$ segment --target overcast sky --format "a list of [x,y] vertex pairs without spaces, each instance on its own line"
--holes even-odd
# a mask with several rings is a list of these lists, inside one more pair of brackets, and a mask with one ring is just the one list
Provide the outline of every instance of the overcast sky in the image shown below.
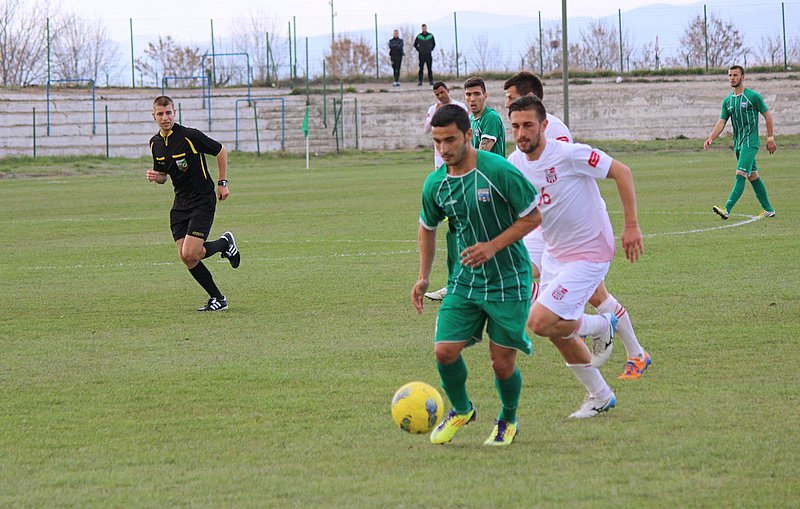
[[[239,0],[230,3],[217,0],[136,0],[123,4],[106,0],[61,0],[62,5],[71,11],[112,21],[120,21],[132,18],[139,27],[144,20],[154,25],[146,27],[155,32],[169,32],[164,27],[174,20],[190,18],[219,20],[223,24],[231,19],[248,17],[252,14],[258,17],[276,17],[282,24],[293,16],[297,17],[299,36],[309,36],[330,33],[331,7],[327,0]],[[498,4],[481,0],[461,0],[451,3],[422,0],[405,0],[389,2],[377,2],[373,0],[334,0],[335,16],[334,20],[336,32],[369,28],[374,22],[374,13],[378,14],[380,24],[394,24],[416,23],[452,15],[454,5],[458,12],[487,12],[499,14],[509,14],[510,10],[497,8]],[[697,4],[699,0],[614,0],[607,2],[592,0],[567,0],[568,16],[598,16],[615,14],[619,8],[624,11],[651,4],[671,4],[676,5]],[[544,18],[561,18],[561,2],[540,0],[535,2],[514,2],[516,6],[529,4],[529,8],[517,10],[520,14],[535,17],[540,10]],[[774,0],[760,0],[767,4]]]

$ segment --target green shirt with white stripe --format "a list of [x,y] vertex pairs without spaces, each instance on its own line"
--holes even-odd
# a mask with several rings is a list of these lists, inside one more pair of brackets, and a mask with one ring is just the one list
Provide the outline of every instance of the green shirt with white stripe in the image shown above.
[[759,114],[764,114],[768,109],[761,95],[749,89],[745,88],[741,94],[731,94],[723,100],[720,118],[727,121],[730,117],[734,135],[734,149],[738,150],[742,148],[758,148],[760,144],[758,130]]
[[[536,191],[528,180],[512,165],[502,157],[486,151],[477,151],[477,167],[466,174],[458,176],[448,175],[447,166],[443,165],[428,176],[423,187],[420,224],[427,229],[434,229],[447,217],[456,242],[448,243],[448,248],[456,250],[456,258],[460,261],[460,253],[466,248],[480,242],[488,242],[510,227],[516,220],[529,214],[537,205]],[[454,272],[448,284],[450,292],[471,300],[482,301],[519,301],[531,299],[531,263],[523,242],[519,240],[500,251],[488,262],[477,268],[471,268],[460,263],[452,268]]]

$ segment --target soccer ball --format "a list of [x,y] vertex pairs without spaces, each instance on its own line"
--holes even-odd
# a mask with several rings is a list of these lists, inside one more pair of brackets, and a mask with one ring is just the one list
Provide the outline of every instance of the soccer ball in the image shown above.
[[391,408],[393,420],[404,431],[415,434],[426,433],[432,430],[443,417],[444,411],[443,399],[437,390],[424,382],[411,382],[398,389],[393,398]]

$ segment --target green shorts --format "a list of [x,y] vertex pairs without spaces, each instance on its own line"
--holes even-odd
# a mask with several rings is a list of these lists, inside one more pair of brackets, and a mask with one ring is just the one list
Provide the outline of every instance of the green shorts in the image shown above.
[[756,158],[759,148],[757,147],[742,147],[734,151],[737,158],[737,172],[744,172],[748,177],[751,173],[758,172],[756,162]]
[[491,341],[501,346],[516,349],[528,355],[532,354],[532,346],[525,329],[530,306],[530,300],[503,302],[469,300],[458,295],[448,294],[442,302],[436,322],[435,342],[466,342],[470,346],[482,340],[484,326]]

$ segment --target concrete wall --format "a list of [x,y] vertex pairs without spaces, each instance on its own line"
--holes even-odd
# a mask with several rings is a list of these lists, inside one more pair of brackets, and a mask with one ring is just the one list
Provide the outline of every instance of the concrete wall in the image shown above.
[[[94,134],[91,94],[87,89],[51,88],[50,115],[50,136],[47,136],[47,106],[44,89],[28,88],[20,91],[5,90],[0,95],[0,157],[33,154],[33,107],[36,111],[36,152],[40,156],[94,154],[106,155],[105,107],[108,107],[108,141],[110,156],[135,157],[148,155],[147,141],[157,130],[150,113],[152,100],[161,91],[152,89],[97,89],[94,116]],[[587,84],[575,84],[570,87],[570,126],[577,139],[619,139],[642,140],[679,137],[705,138],[718,118],[722,98],[731,90],[724,75],[709,76],[629,79],[618,84],[612,79],[593,79]],[[405,149],[431,146],[430,138],[421,130],[426,110],[435,100],[429,87],[404,84],[398,89],[382,83],[357,85],[357,92],[345,94],[343,141],[340,137],[340,148],[356,149],[356,130],[359,148],[369,150]],[[236,111],[239,116],[238,150],[256,152],[256,134],[253,108],[243,101],[247,94],[246,89],[214,89],[211,101],[212,120],[209,128],[208,111],[199,90],[175,89],[168,92],[179,106],[182,124],[203,130],[232,150],[236,149]],[[793,99],[800,97],[800,77],[789,74],[754,74],[747,76],[746,84],[763,95],[775,118],[775,135],[800,133],[800,103]],[[284,98],[283,145],[287,152],[302,153],[306,146],[300,128],[305,108],[305,96],[291,96],[286,89],[253,89],[252,98]],[[321,95],[311,95],[310,146],[313,153],[328,153],[336,150],[336,141],[333,135],[333,94],[328,94],[327,127],[323,125],[323,99]],[[281,105],[279,101],[257,101],[256,106],[259,126],[258,135],[262,153],[281,150]],[[545,102],[550,112],[563,116],[563,98],[561,81],[551,80],[545,83]],[[489,104],[503,114],[502,81],[488,82]],[[463,99],[460,83],[450,82],[453,97]]]

